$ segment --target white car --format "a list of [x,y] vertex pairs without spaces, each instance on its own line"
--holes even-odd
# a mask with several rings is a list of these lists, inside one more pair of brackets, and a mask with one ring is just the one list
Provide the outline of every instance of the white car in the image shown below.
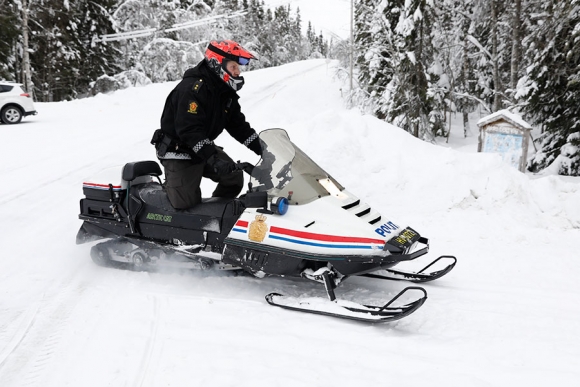
[[30,95],[23,90],[21,84],[9,82],[0,81],[0,122],[7,124],[15,124],[20,122],[24,116],[32,115],[36,115],[37,113]]

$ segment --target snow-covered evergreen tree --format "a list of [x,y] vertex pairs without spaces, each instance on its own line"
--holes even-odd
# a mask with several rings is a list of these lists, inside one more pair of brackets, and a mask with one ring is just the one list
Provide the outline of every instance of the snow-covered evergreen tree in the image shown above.
[[77,16],[77,21],[71,23],[71,27],[80,49],[80,54],[78,66],[78,76],[75,83],[75,88],[78,93],[85,93],[88,88],[89,84],[102,75],[114,74],[120,71],[119,63],[119,59],[122,54],[118,47],[118,42],[104,42],[99,40],[100,36],[114,33],[113,22],[111,15],[112,10],[116,2],[115,0],[79,0],[75,12]]
[[16,76],[18,43],[20,19],[18,13],[18,9],[15,3],[10,0],[0,0],[0,8],[2,11],[0,14],[0,79],[4,79],[13,81],[18,80]]
[[474,70],[476,64],[473,58],[477,56],[479,49],[471,42],[473,30],[476,23],[474,19],[474,3],[478,0],[447,0],[440,2],[435,10],[436,15],[435,30],[433,36],[433,44],[436,48],[437,61],[441,67],[441,72],[438,84],[440,93],[444,95],[446,110],[452,113],[462,113],[464,137],[470,132],[469,114],[481,103],[477,86],[477,80]]
[[78,65],[81,58],[81,48],[79,44],[80,40],[74,32],[80,21],[75,18],[76,0],[65,1],[51,0],[37,0],[30,3],[29,24],[31,38],[30,43],[31,52],[30,59],[33,72],[32,78],[36,89],[35,96],[39,101],[55,101],[74,98],[77,94],[74,88],[75,81],[79,76],[79,70]]
[[532,171],[539,171],[554,164],[559,174],[580,176],[580,0],[548,0],[536,5],[536,30],[524,40],[524,47],[528,47],[527,54],[531,59],[524,78],[520,82],[519,97],[523,98],[525,115],[535,124],[543,126],[545,131],[540,141],[540,149],[527,167]]
[[359,83],[375,101],[375,114],[380,118],[388,120],[419,137],[432,138],[433,135],[442,134],[444,111],[444,91],[438,84],[442,68],[437,61],[431,33],[434,25],[434,12],[431,2],[426,0],[385,0],[378,2],[363,0],[357,9],[357,33],[356,42],[364,57],[359,56],[357,63],[369,63],[359,72]]
[[140,59],[140,63],[146,75],[154,82],[162,82],[180,80],[186,70],[199,62],[203,57],[201,53],[196,49],[192,43],[164,38],[159,38],[152,41],[144,47]]
[[[118,72],[117,62],[119,53],[113,44],[97,43],[95,39],[98,35],[115,32],[108,12],[115,4],[115,0],[31,0],[28,6],[29,50],[35,98],[41,101],[53,101],[74,98],[87,92],[91,81],[103,74]],[[24,82],[17,69],[21,67],[23,59],[21,46],[17,46],[16,57],[12,57],[15,75],[11,78]]]

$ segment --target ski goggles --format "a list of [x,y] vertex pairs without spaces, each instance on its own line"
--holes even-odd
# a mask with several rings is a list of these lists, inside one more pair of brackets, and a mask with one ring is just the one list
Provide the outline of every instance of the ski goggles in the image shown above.
[[248,65],[250,62],[250,58],[240,57],[238,57],[238,61],[237,59],[238,64],[243,65]]

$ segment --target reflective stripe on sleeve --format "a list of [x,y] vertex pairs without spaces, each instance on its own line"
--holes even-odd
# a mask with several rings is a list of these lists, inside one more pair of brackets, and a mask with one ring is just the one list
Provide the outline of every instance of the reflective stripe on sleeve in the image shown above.
[[199,142],[193,147],[193,151],[196,153],[197,153],[201,150],[203,146],[208,145],[213,145],[213,141],[210,140],[206,138],[206,139],[203,140]]
[[244,141],[243,145],[247,146],[258,137],[257,133],[253,133],[249,138]]

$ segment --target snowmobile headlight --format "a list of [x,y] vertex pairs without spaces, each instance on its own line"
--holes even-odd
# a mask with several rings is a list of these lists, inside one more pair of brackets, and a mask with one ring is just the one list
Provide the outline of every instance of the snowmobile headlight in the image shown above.
[[287,213],[289,207],[289,203],[287,198],[283,197],[274,197],[271,199],[270,206],[270,210],[276,214],[281,215],[283,215]]
[[336,197],[340,199],[344,199],[348,197],[336,186],[332,180],[328,178],[323,178],[325,179],[318,179],[319,184],[331,195]]

